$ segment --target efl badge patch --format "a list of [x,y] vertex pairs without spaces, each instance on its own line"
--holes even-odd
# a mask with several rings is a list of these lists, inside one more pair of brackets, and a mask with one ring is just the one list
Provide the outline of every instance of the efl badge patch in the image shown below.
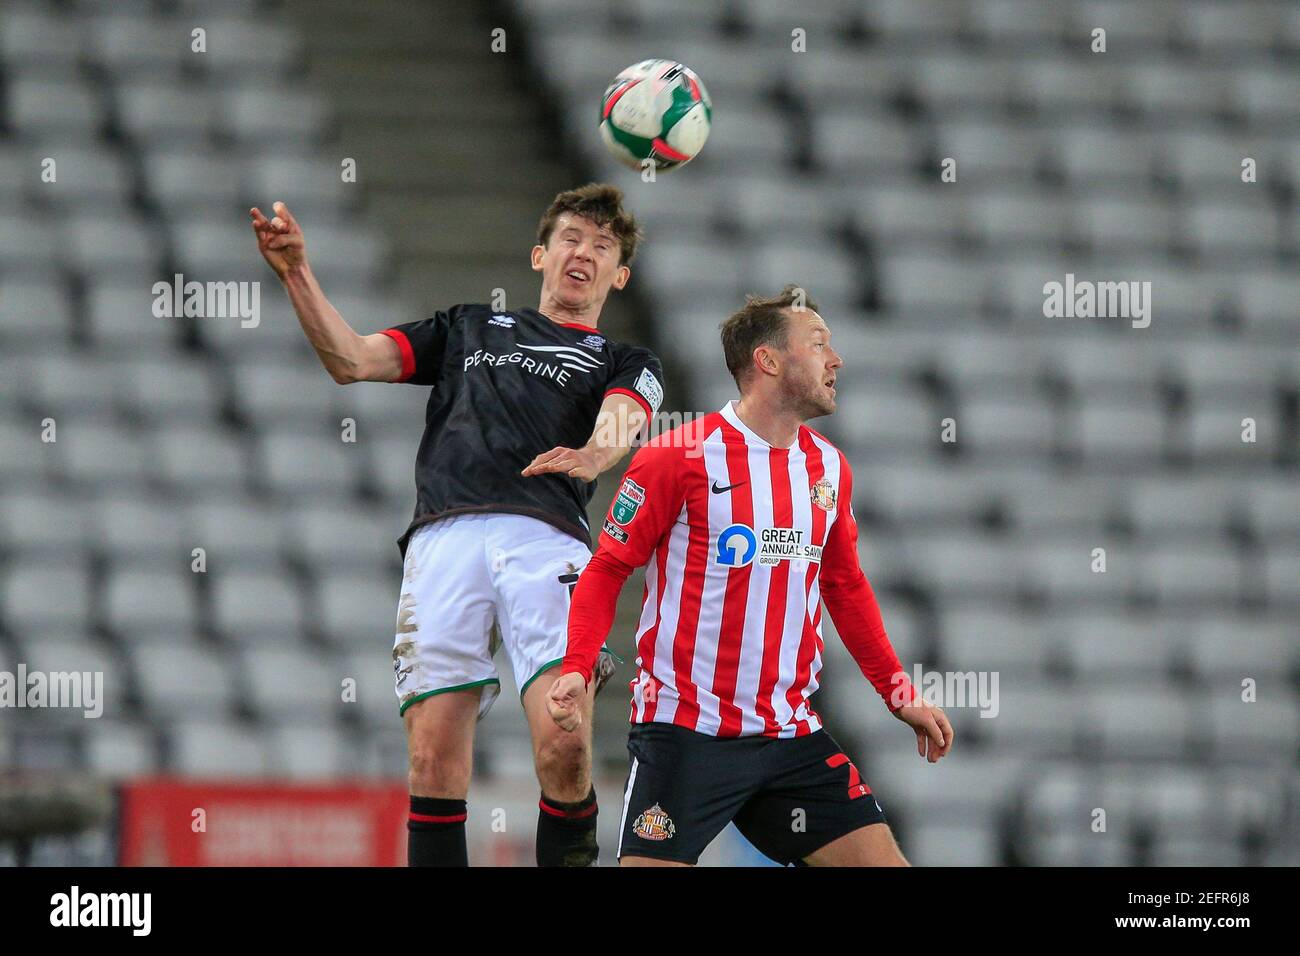
[[611,508],[611,518],[619,525],[627,525],[632,521],[645,499],[645,489],[629,478],[625,478]]
[[633,832],[639,837],[646,840],[658,842],[672,838],[675,833],[675,825],[671,819],[657,803],[641,813],[633,823]]
[[811,488],[811,501],[823,510],[829,512],[835,508],[837,497],[836,490],[828,479],[823,478],[817,481]]
[[585,337],[579,344],[580,344],[598,351],[602,349],[605,341],[604,337],[593,334]]

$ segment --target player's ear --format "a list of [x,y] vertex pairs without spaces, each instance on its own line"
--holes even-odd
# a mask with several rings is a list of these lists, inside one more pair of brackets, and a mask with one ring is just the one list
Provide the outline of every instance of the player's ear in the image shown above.
[[530,258],[532,271],[542,271],[544,258],[547,249],[541,245],[536,245],[532,248]]
[[615,274],[612,285],[616,290],[622,290],[626,285],[630,277],[630,267],[623,265],[618,268]]

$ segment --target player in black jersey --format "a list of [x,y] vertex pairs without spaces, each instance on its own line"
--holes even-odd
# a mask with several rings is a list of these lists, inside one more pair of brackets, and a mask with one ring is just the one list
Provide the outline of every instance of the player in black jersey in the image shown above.
[[[393,653],[398,701],[407,732],[411,791],[407,857],[412,865],[466,865],[465,818],[475,724],[496,698],[500,683],[491,657],[500,644],[508,653],[531,730],[541,795],[537,836],[538,865],[593,865],[596,860],[596,798],[592,787],[590,718],[584,734],[566,734],[549,718],[541,673],[560,664],[565,652],[568,603],[573,584],[592,554],[586,509],[599,474],[616,464],[661,404],[663,371],[656,356],[645,348],[609,341],[596,327],[609,291],[624,288],[641,233],[614,186],[593,184],[558,195],[541,220],[530,261],[543,280],[538,308],[500,311],[481,305],[456,305],[429,318],[361,336],[329,304],[307,263],[303,231],[282,202],[269,221],[256,207],[249,211],[260,250],[284,285],[307,337],[335,382],[404,382],[431,387],[416,465],[417,501],[413,520],[399,541],[405,566]],[[584,702],[588,719],[597,681]]]

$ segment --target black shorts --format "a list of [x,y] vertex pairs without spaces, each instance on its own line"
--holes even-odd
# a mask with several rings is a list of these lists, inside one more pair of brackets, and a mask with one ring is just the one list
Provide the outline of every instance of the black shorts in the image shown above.
[[666,723],[632,724],[629,736],[630,769],[624,794],[619,853],[694,864],[712,841],[731,821],[760,852],[781,864],[796,863],[837,838],[866,825],[885,822],[885,816],[864,780],[833,738],[824,730],[793,738],[750,737],[718,738]]

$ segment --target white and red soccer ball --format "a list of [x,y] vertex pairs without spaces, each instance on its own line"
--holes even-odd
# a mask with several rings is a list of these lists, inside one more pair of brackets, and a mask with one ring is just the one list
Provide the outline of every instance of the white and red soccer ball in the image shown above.
[[702,148],[709,134],[711,123],[711,101],[703,84],[695,73],[683,64],[672,60],[648,59],[623,70],[606,90],[602,100],[600,130],[606,146],[620,162],[634,169],[643,169],[652,163],[656,170],[667,171],[689,162]]

